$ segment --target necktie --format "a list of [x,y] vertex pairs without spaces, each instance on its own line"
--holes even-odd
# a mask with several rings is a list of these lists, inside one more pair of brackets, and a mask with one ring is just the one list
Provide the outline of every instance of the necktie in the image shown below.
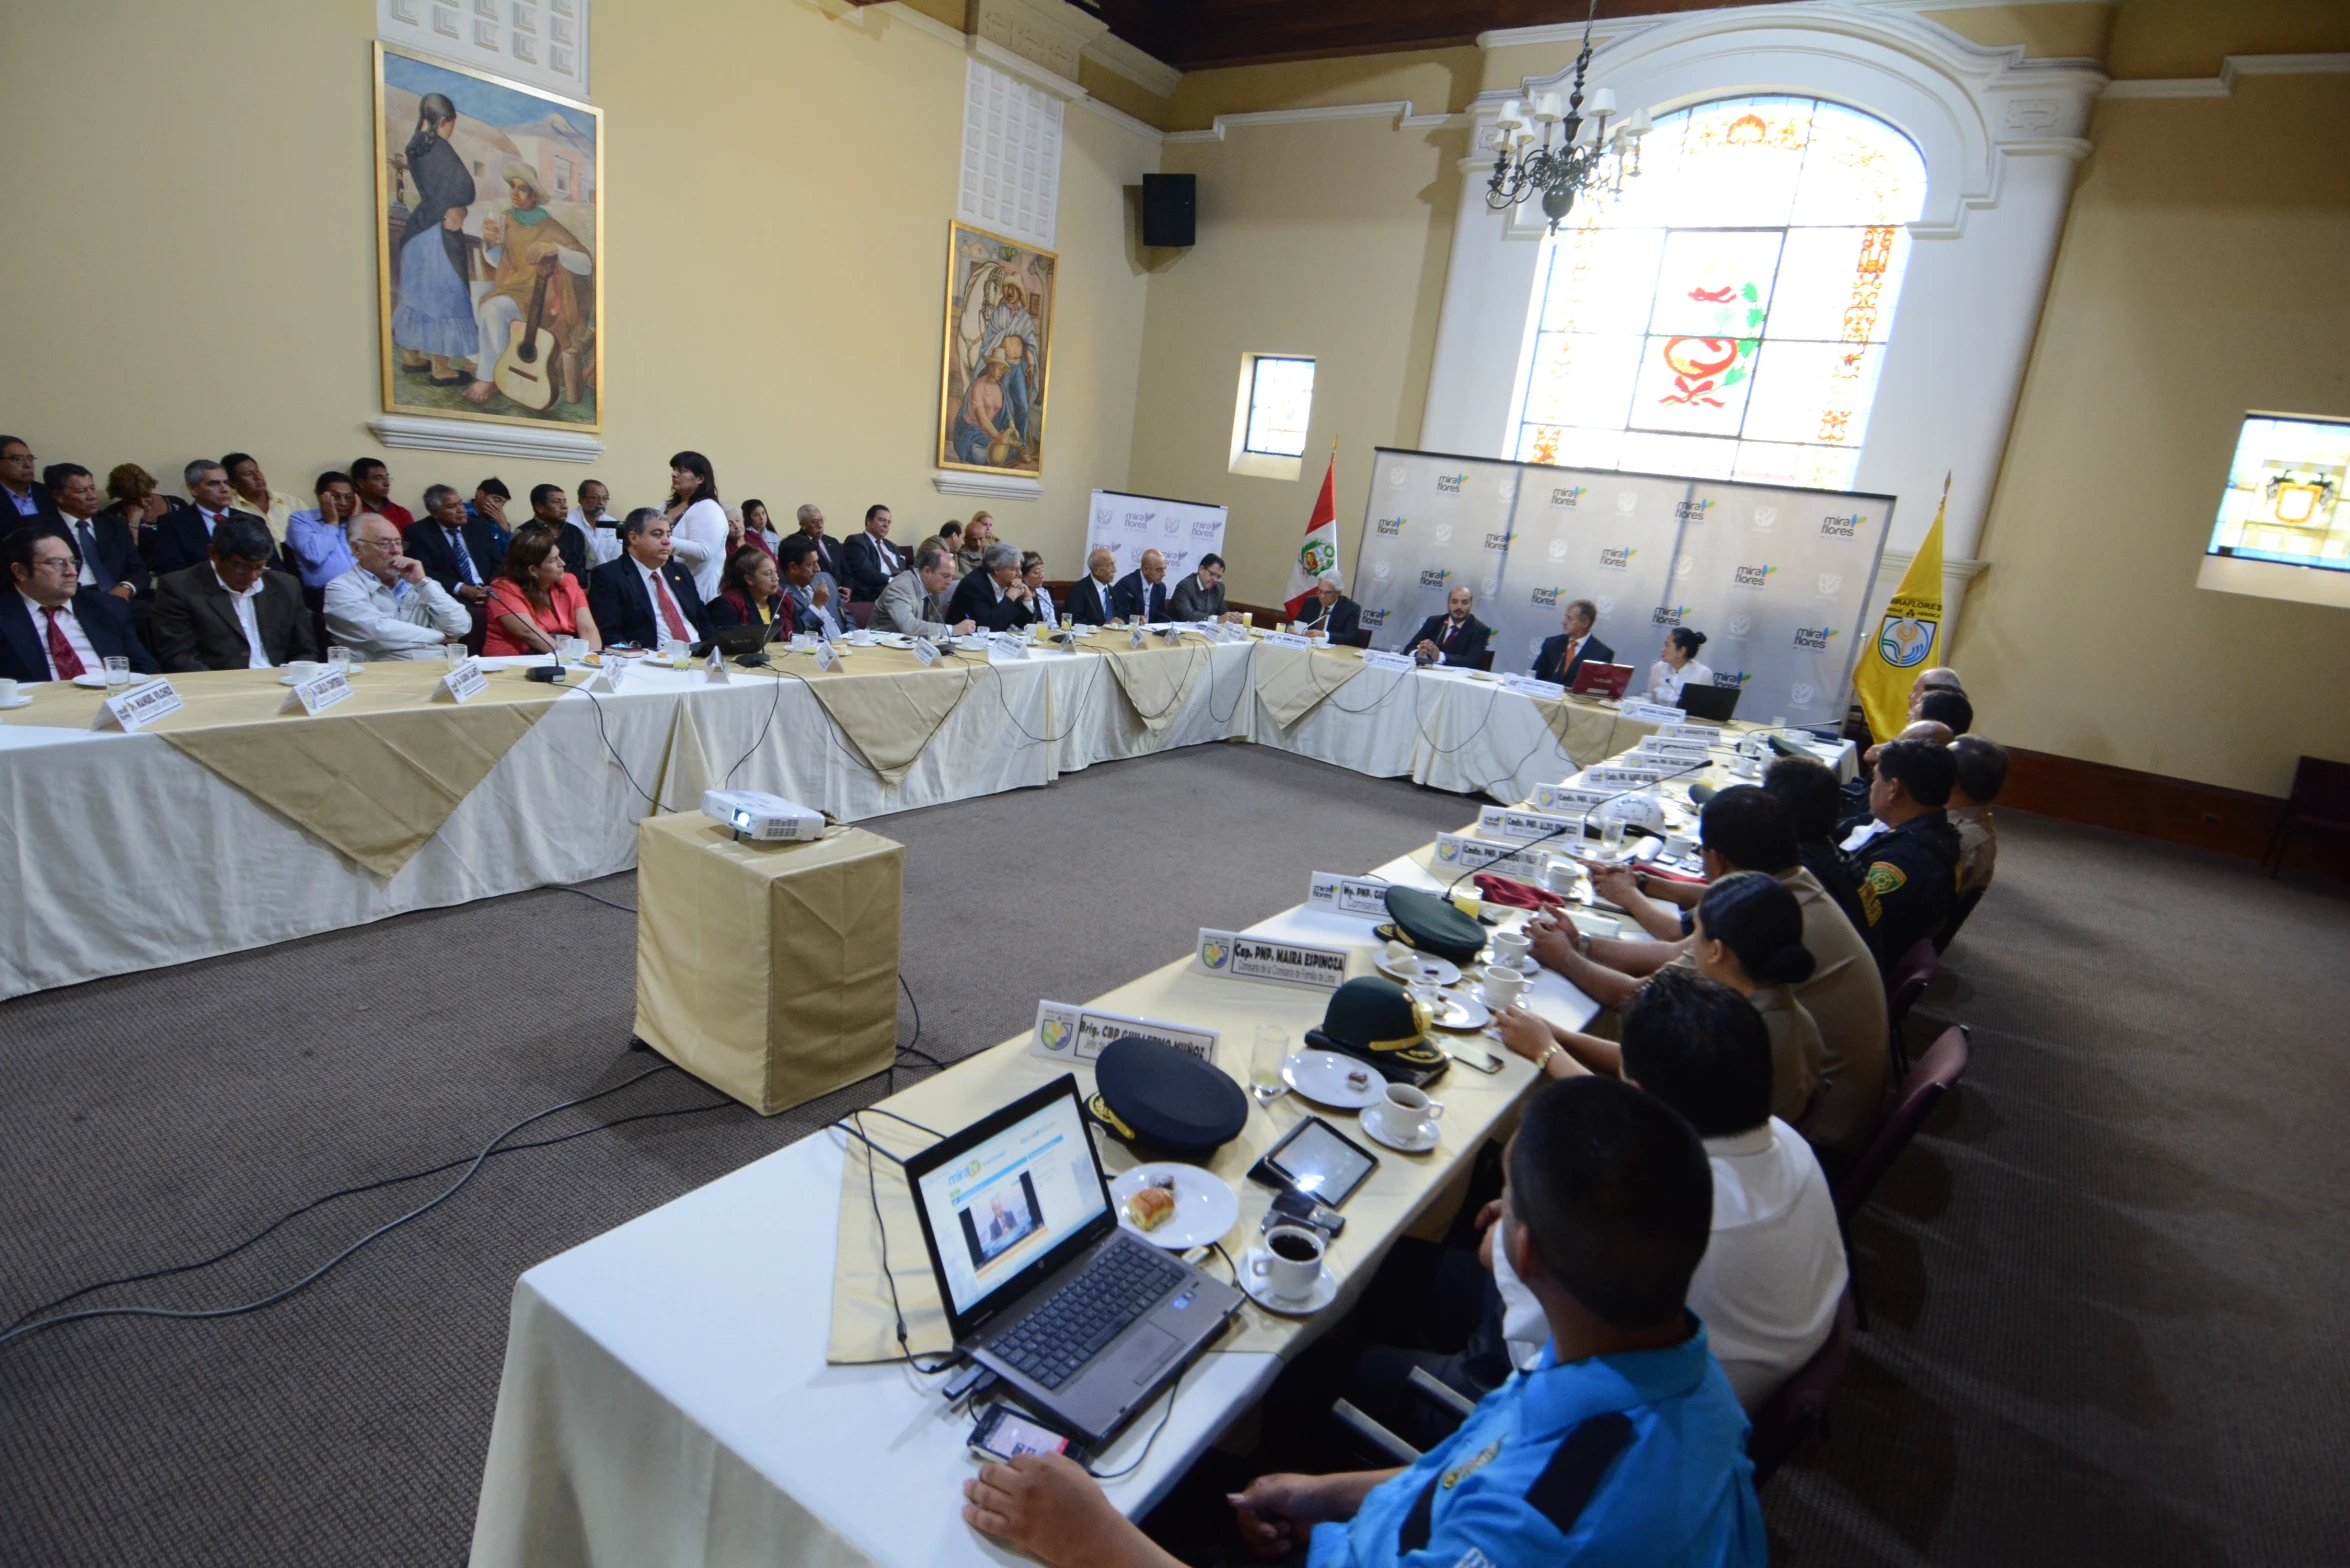
[[651,574],[661,614],[669,636],[676,640],[689,642],[693,639],[663,575],[657,571]]
[[464,543],[461,530],[445,530],[445,534],[454,552],[463,582],[470,585],[478,585],[480,581],[478,574]]
[[91,525],[86,518],[75,521],[75,530],[83,563],[92,577],[92,585],[101,591],[110,590],[115,584],[115,580],[100,561]]
[[47,646],[56,679],[71,680],[85,673],[85,667],[58,623],[56,607],[43,606],[43,612],[47,619]]
[[1448,650],[1453,639],[1458,623],[1448,618],[1440,646]]

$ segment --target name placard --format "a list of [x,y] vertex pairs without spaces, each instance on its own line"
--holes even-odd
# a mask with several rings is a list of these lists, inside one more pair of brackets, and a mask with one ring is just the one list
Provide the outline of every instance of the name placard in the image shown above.
[[116,729],[134,734],[147,724],[184,708],[184,701],[167,679],[155,679],[120,696],[107,698],[93,719],[92,730]]
[[1215,1029],[1164,1022],[1047,1000],[1040,1001],[1029,1054],[1062,1061],[1094,1061],[1110,1041],[1131,1035],[1180,1049],[1214,1066],[1220,1033]]
[[281,712],[293,712],[297,707],[307,716],[315,716],[350,698],[354,694],[345,676],[340,671],[328,670],[308,680],[296,683],[286,704],[281,708]]
[[1374,878],[1360,878],[1316,871],[1310,876],[1307,906],[1325,911],[1380,920],[1387,919],[1386,894],[1389,884]]
[[1284,631],[1268,631],[1262,639],[1267,645],[1294,648],[1310,648],[1314,646],[1306,636]]
[[1582,826],[1581,813],[1554,815],[1512,807],[1486,806],[1479,811],[1478,834],[1488,839],[1531,840],[1553,835],[1563,839],[1579,834]]
[[1629,760],[1636,765],[1648,759],[1674,766],[1706,761],[1711,749],[1704,742],[1665,740],[1652,735],[1643,739],[1630,755]]
[[468,658],[452,668],[437,684],[432,700],[462,704],[479,695],[487,687],[487,677],[476,658]]
[[1024,663],[1028,656],[1026,646],[1018,636],[998,633],[990,636],[987,645],[987,657],[990,664]]
[[941,656],[935,644],[926,639],[916,638],[913,643],[912,650],[918,664],[926,668],[934,666],[940,662]]
[[1144,648],[1146,641],[1146,632],[1142,626],[1138,625],[1131,632],[1129,642],[1130,648],[1139,649]]
[[1362,662],[1369,667],[1407,673],[1417,668],[1417,662],[1408,654],[1367,649],[1362,651]]
[[1723,743],[1724,730],[1717,726],[1684,722],[1667,724],[1657,732],[1655,736],[1670,740],[1701,741],[1708,745],[1719,745]]
[[1560,684],[1536,679],[1530,675],[1520,674],[1503,674],[1499,679],[1504,689],[1520,695],[1547,700],[1562,700],[1567,694],[1566,688]]
[[813,653],[820,671],[827,672],[835,671],[840,662],[840,656],[829,639],[818,638]]
[[1485,869],[1533,883],[1539,882],[1547,855],[1545,851],[1461,834],[1440,834],[1437,839],[1432,859],[1439,869],[1457,872]]
[[1347,949],[1247,936],[1201,927],[1196,955],[1202,971],[1218,977],[1260,980],[1332,991],[1346,980]]
[[1581,788],[1562,783],[1536,785],[1530,798],[1534,807],[1542,811],[1573,815],[1580,819],[1582,813],[1595,809],[1613,796],[1613,791]]
[[1580,787],[1612,792],[1643,787],[1657,783],[1676,770],[1670,767],[1637,765],[1628,762],[1586,768],[1574,781]]
[[724,654],[720,649],[713,645],[705,667],[705,676],[707,684],[728,684],[729,675],[725,665]]
[[1685,712],[1678,708],[1636,700],[1627,699],[1620,704],[1619,711],[1623,717],[1641,721],[1677,725],[1685,720]]

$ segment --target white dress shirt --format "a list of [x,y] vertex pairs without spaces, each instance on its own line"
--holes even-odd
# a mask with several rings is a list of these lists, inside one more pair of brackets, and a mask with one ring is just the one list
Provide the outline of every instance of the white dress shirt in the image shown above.
[[[662,579],[659,572],[632,556],[631,563],[638,572],[651,606],[656,633],[656,645],[671,640],[696,641],[697,635],[693,621],[669,584]],[[678,618],[684,629],[682,636],[671,628],[663,607],[664,594],[675,605]]]
[[1676,705],[1685,685],[1711,686],[1714,674],[1707,665],[1693,659],[1677,671],[1661,658],[1651,665],[1648,699],[1658,704]]
[[328,638],[364,662],[438,658],[447,642],[464,640],[470,629],[470,611],[428,576],[415,585],[404,581],[387,586],[372,571],[356,566],[331,580],[324,589],[323,607]]
[[724,571],[730,525],[724,509],[715,501],[697,500],[682,512],[672,527],[673,554],[693,575],[697,592],[705,603],[717,598]]
[[257,575],[251,586],[241,593],[229,587],[215,569],[215,577],[224,592],[229,595],[242,632],[248,644],[249,652],[248,669],[267,669],[273,667],[267,656],[258,624],[255,602],[263,590],[265,577]]
[[1755,1410],[1827,1340],[1849,1274],[1831,1192],[1812,1150],[1792,1128],[1775,1117],[1745,1133],[1703,1140],[1715,1182],[1711,1241],[1690,1282],[1687,1304],[1705,1325],[1710,1345],[1745,1409]]
[[[597,526],[597,519],[589,519],[579,507],[575,506],[568,513],[567,522],[580,528],[587,539],[590,569],[618,558],[623,551],[623,546],[616,528]],[[600,515],[608,519],[611,515],[608,511]]]
[[[55,623],[82,664],[84,673],[95,674],[104,672],[103,659],[95,650],[86,633],[80,626],[69,602],[56,610]],[[43,655],[48,664],[50,680],[61,679],[50,650],[48,634],[49,618],[47,609],[23,593],[20,586],[18,592],[32,621],[36,639],[41,643]]]

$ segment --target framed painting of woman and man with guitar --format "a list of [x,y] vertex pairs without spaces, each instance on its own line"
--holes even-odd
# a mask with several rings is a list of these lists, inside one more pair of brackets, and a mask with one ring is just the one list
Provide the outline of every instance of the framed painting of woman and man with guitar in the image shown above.
[[427,60],[379,43],[375,46],[379,289],[385,410],[592,431],[601,430],[602,205],[601,110],[451,64]]

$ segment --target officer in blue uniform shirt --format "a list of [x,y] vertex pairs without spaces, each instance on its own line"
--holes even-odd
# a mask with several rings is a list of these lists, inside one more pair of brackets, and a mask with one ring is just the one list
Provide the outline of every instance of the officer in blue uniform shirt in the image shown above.
[[[1762,1568],[1768,1547],[1744,1449],[1749,1425],[1683,1298],[1710,1236],[1712,1175],[1696,1133],[1660,1101],[1617,1079],[1587,1077],[1553,1083],[1533,1097],[1507,1153],[1508,1184],[1497,1246],[1542,1305],[1553,1337],[1538,1362],[1485,1397],[1454,1435],[1403,1470],[1263,1477],[1232,1498],[1243,1543],[1260,1556],[1278,1556],[1310,1541],[1309,1568],[1533,1568],[1537,1564],[1640,1564],[1668,1568]],[[1061,1456],[1023,1456],[1010,1465],[988,1464],[966,1487],[965,1521],[1056,1568],[1173,1568],[1175,1561],[1121,1514],[1083,1469]]]

